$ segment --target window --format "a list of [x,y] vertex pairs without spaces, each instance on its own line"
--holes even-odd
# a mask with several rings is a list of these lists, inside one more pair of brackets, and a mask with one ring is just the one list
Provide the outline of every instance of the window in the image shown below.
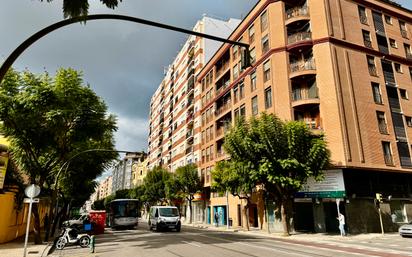
[[358,10],[360,22],[363,24],[366,24],[367,26],[368,22],[368,21],[365,7],[361,6],[358,6]]
[[255,31],[253,23],[249,28],[248,30],[249,38],[249,44],[252,44],[254,41],[255,35]]
[[233,79],[237,79],[239,74],[238,65],[236,64],[233,68]]
[[410,59],[412,59],[412,53],[411,46],[408,44],[404,44],[405,53],[407,58]]
[[372,89],[374,101],[377,104],[382,104],[383,102],[382,103],[382,98],[380,89],[380,85],[377,83],[372,83]]
[[397,63],[394,63],[395,68],[396,72],[401,73],[402,73],[402,69],[401,64]]
[[265,31],[267,29],[268,25],[268,15],[266,10],[265,10],[260,17],[261,25],[261,31]]
[[236,86],[233,88],[234,102],[235,104],[239,99],[239,93],[238,86]]
[[250,62],[251,64],[255,63],[256,59],[256,53],[255,48],[254,48],[250,50]]
[[263,68],[264,82],[268,82],[266,81],[270,80],[271,66],[270,60],[269,60],[263,64]]
[[411,80],[412,80],[412,67],[409,67],[409,72]]
[[402,37],[407,38],[408,38],[407,27],[406,28],[406,23],[402,21],[399,21],[400,30]]
[[257,83],[256,82],[256,73],[254,70],[253,74],[252,72],[250,76],[251,78],[251,91],[252,93],[255,89],[256,90]]
[[272,94],[271,87],[267,87],[269,88],[265,89],[265,108],[267,109],[271,107],[272,107]]
[[269,49],[270,48],[269,43],[269,39],[268,35],[265,35],[262,39],[262,54],[266,53]]
[[252,105],[252,115],[257,115],[258,113],[258,100],[256,95],[255,97],[253,97],[251,101]]
[[244,103],[241,107],[240,105],[240,111],[239,112],[241,117],[245,117],[246,113],[245,109],[245,105]]
[[393,165],[393,161],[391,149],[390,142],[387,142],[383,141],[382,144],[384,156],[385,164],[388,165]]
[[400,95],[402,99],[408,99],[407,91],[404,89],[399,89]]
[[393,48],[397,48],[397,44],[395,40],[390,38],[389,37],[390,46]]
[[244,84],[242,81],[239,85],[239,91],[240,99],[243,99],[245,96],[244,88]]
[[236,45],[235,44],[232,48],[232,51],[233,59],[236,59],[238,55],[238,48],[240,48]]
[[387,15],[384,15],[385,21],[386,23],[392,25],[392,20],[391,16]]
[[412,127],[412,117],[408,116],[405,116],[405,120],[408,127]]
[[373,76],[377,76],[377,72],[375,62],[375,58],[372,56],[367,56],[367,60],[369,72],[369,74]]
[[369,48],[372,48],[372,44],[370,36],[370,32],[366,30],[362,30],[363,37],[364,43],[365,46]]
[[379,112],[378,110],[377,114],[377,118],[378,122],[379,132],[382,134],[388,134],[387,126],[386,121],[386,120],[384,112]]

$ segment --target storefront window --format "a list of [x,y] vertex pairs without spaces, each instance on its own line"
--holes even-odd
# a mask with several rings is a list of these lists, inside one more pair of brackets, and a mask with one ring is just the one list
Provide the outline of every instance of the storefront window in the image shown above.
[[406,215],[406,212],[404,203],[399,200],[391,200],[390,203],[391,214],[391,218],[393,223],[404,223],[408,222]]

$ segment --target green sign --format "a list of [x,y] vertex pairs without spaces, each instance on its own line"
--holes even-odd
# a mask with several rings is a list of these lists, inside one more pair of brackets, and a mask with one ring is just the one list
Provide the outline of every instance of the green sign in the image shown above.
[[308,179],[306,184],[303,187],[301,191],[295,194],[295,198],[341,198],[346,197],[345,185],[344,184],[343,171],[340,169],[336,170],[330,170],[324,171],[324,179],[321,181],[316,181],[312,178]]

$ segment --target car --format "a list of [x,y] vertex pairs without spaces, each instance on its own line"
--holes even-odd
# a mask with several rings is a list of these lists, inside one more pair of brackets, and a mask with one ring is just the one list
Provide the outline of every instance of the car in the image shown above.
[[150,231],[151,230],[155,229],[157,231],[170,229],[174,229],[178,232],[180,232],[181,228],[181,224],[179,212],[178,208],[174,206],[152,206],[150,209],[148,223]]
[[412,236],[412,221],[407,224],[403,225],[399,228],[399,234],[403,237]]
[[63,222],[63,226],[66,227],[74,226],[83,225],[84,221],[88,219],[89,218],[88,214],[84,214],[80,215],[74,216],[74,218],[69,220],[67,220]]

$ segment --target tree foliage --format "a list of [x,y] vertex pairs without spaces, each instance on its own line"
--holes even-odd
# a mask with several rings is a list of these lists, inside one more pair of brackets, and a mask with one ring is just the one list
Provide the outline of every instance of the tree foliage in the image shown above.
[[[53,184],[56,174],[63,164],[73,156],[87,149],[94,148],[114,149],[113,134],[116,129],[115,118],[107,113],[107,105],[87,86],[83,85],[81,73],[71,69],[59,69],[54,78],[47,73],[40,75],[36,75],[28,71],[20,72],[10,70],[6,75],[0,87],[0,131],[10,142],[10,151],[18,168],[27,174],[30,183],[39,185],[43,192]],[[95,185],[93,181],[110,163],[117,156],[112,152],[101,152],[82,156],[71,161],[66,173],[61,175],[60,182],[67,201],[80,202],[88,198],[93,191]],[[36,207],[33,208],[36,232],[38,232],[40,224]],[[36,241],[40,243],[40,238],[36,235]]]
[[[66,18],[79,17],[88,15],[89,5],[89,1],[87,0],[63,0],[63,10],[64,18]],[[119,2],[122,2],[122,0],[100,0],[100,2],[109,8],[114,9],[118,6]],[[54,0],[47,0],[47,2],[51,2]],[[43,2],[45,0],[39,0]]]
[[167,201],[167,184],[171,177],[171,175],[167,170],[163,168],[158,166],[149,171],[144,179],[144,197],[142,200],[151,204],[151,205],[155,204],[159,202],[162,203]]
[[[322,178],[322,170],[328,168],[330,155],[323,137],[313,135],[304,123],[294,121],[284,122],[274,115],[263,113],[258,117],[252,117],[249,121],[241,120],[233,127],[225,137],[224,148],[231,158],[227,169],[219,174],[213,173],[219,179],[226,179],[225,183],[229,183],[226,189],[240,192],[245,189],[249,190],[250,183],[262,184],[267,192],[273,197],[281,208],[282,220],[285,233],[290,234],[289,222],[291,213],[292,199],[295,193],[300,190],[309,177],[313,177],[318,180]],[[248,170],[244,176],[249,176],[246,181],[234,179],[235,183],[230,186],[231,178],[235,178],[236,171],[230,172],[231,168],[237,171],[242,164]]]
[[189,203],[190,214],[189,223],[192,223],[192,202],[194,198],[194,194],[202,190],[203,186],[199,177],[197,167],[195,164],[187,164],[189,165],[182,166],[177,168],[175,174],[172,178],[168,184],[168,188],[174,188],[174,192],[180,193],[182,197],[184,197]]

